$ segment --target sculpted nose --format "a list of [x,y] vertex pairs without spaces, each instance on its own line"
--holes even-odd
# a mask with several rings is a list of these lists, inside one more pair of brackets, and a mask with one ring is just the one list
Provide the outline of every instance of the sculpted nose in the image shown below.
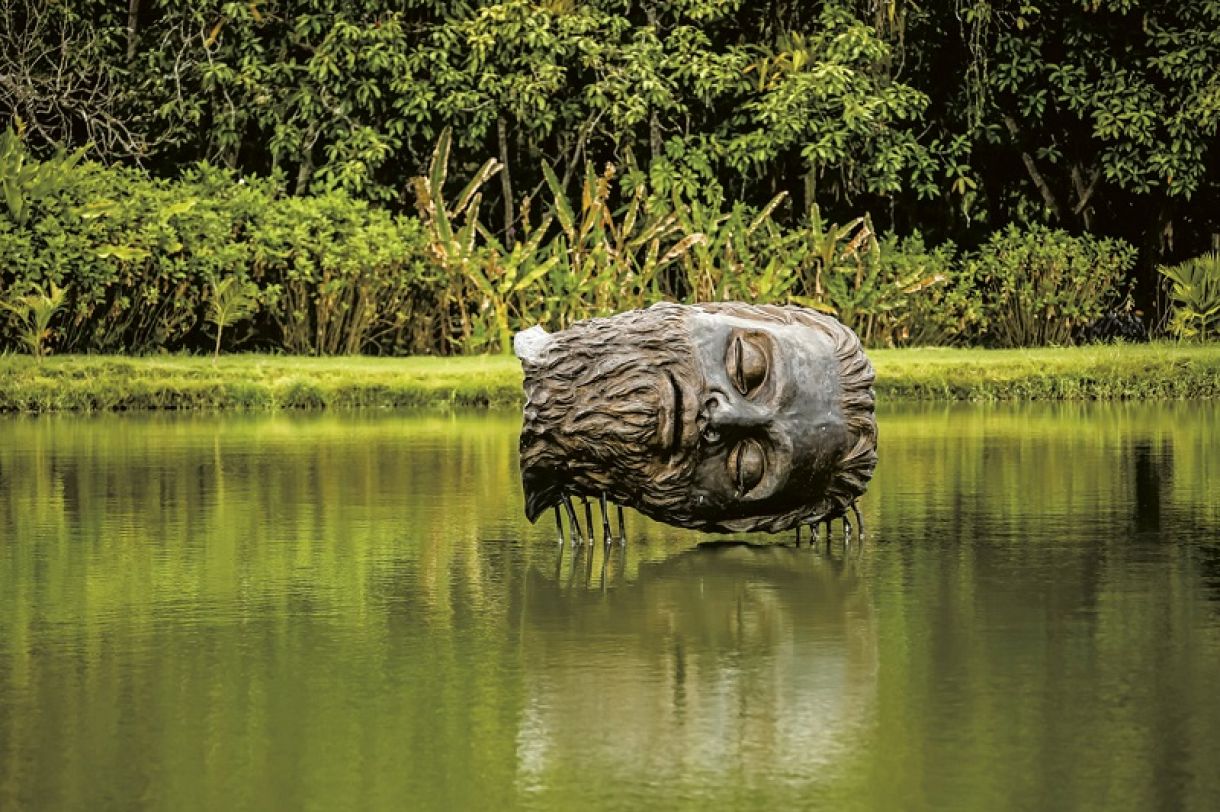
[[703,412],[706,425],[714,430],[754,428],[767,427],[773,422],[774,415],[770,409],[763,408],[741,397],[735,397],[718,392],[713,392],[704,403]]

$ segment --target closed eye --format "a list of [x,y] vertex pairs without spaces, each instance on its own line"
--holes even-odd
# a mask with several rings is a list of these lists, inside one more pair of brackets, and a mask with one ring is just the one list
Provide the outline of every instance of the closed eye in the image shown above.
[[736,487],[738,496],[744,495],[755,488],[763,479],[766,467],[766,457],[761,445],[757,440],[747,438],[738,443],[730,453],[728,459],[729,473]]
[[729,344],[726,360],[726,370],[733,386],[743,396],[750,397],[760,389],[767,379],[770,362],[767,351],[762,345],[759,338],[748,334],[736,333]]

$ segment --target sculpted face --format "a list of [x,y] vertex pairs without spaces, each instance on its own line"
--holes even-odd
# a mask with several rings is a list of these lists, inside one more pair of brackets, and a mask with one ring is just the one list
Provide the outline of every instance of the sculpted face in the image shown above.
[[725,304],[690,306],[663,304],[644,310],[583,322],[550,336],[535,328],[519,335],[515,346],[524,366],[527,399],[521,443],[521,459],[527,514],[531,520],[566,495],[606,496],[665,522],[705,530],[784,530],[806,521],[837,516],[864,490],[875,463],[875,425],[872,412],[872,370],[853,333],[832,318],[801,308]]
[[837,361],[829,341],[816,330],[801,324],[770,324],[730,315],[697,313],[691,319],[697,374],[683,400],[682,445],[698,449],[691,492],[699,515],[720,520],[779,513],[810,495],[810,485],[823,478],[848,444],[846,426],[837,406],[839,392]]

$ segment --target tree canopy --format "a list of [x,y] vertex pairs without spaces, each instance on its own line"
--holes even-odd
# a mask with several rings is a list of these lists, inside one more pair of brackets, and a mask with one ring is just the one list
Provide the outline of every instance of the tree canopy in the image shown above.
[[0,15],[0,115],[22,119],[31,146],[88,146],[95,159],[138,163],[163,176],[200,159],[254,174],[281,174],[289,192],[339,190],[405,211],[411,205],[409,178],[421,173],[442,130],[453,129],[453,173],[471,175],[491,156],[507,167],[486,191],[500,237],[512,242],[528,229],[529,199],[545,188],[544,162],[575,192],[587,163],[624,166],[624,186],[646,184],[651,194],[763,205],[781,191],[789,194],[776,218],[800,221],[815,203],[836,218],[868,211],[880,225],[972,245],[1014,220],[1124,238],[1142,247],[1145,271],[1167,256],[1187,256],[1210,247],[1220,231],[1220,73],[1220,0],[936,0],[827,0],[805,4],[788,0],[510,0],[443,3],[433,0],[251,0],[129,0],[128,4],[15,0]]

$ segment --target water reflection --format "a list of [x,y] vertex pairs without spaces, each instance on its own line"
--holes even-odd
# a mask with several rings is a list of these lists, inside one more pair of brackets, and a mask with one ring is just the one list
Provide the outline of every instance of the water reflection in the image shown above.
[[882,459],[863,507],[871,536],[863,547],[792,548],[790,538],[744,537],[721,543],[627,515],[627,546],[557,549],[552,525],[522,519],[515,445],[519,415],[411,416],[144,417],[0,420],[0,807],[357,808],[654,805],[990,808],[1017,797],[1034,807],[1101,806],[1215,808],[1220,788],[1220,498],[1220,407],[1182,404],[1001,408],[926,406],[881,410]]
[[517,742],[521,787],[532,792],[555,792],[573,761],[584,759],[622,775],[648,775],[650,783],[707,788],[726,784],[726,769],[823,781],[870,718],[876,691],[877,639],[868,587],[851,556],[779,546],[707,542],[643,564],[630,579],[623,564],[632,549],[596,547],[574,556],[557,577],[539,568],[531,571],[525,613],[531,625],[525,659],[523,716]]
[[1133,461],[1134,499],[1131,508],[1132,516],[1137,532],[1153,532],[1161,527],[1163,495],[1173,488],[1173,444],[1165,437],[1156,449],[1150,440],[1142,439],[1131,442],[1129,454]]

